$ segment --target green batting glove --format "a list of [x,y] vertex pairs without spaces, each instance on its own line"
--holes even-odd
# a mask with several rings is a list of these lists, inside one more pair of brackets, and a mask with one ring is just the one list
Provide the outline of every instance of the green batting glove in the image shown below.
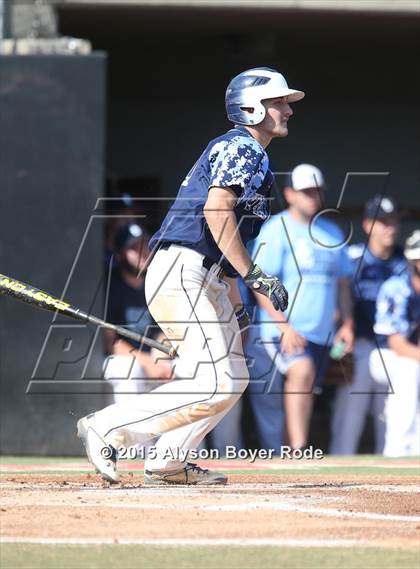
[[252,290],[269,298],[276,310],[286,311],[288,304],[288,294],[286,289],[277,277],[265,274],[257,264],[253,264],[244,279],[245,284]]

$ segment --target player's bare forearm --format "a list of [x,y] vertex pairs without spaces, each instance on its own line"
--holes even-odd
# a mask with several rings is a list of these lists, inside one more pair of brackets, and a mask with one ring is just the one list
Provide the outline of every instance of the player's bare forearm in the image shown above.
[[170,379],[172,375],[172,369],[169,363],[166,359],[158,361],[151,355],[151,353],[142,351],[135,348],[129,343],[123,339],[119,339],[114,343],[113,354],[128,357],[135,357],[138,364],[145,372],[148,377],[152,379]]
[[144,353],[134,347],[130,343],[123,339],[119,338],[115,342],[113,346],[113,354],[128,357],[135,357],[140,365],[143,366],[149,362],[150,357],[148,353]]
[[238,228],[236,216],[233,210],[237,200],[236,196],[233,191],[223,188],[214,187],[209,190],[209,195],[206,203],[204,207],[204,215],[209,228],[215,241],[219,248],[230,263],[243,278],[248,273],[252,263],[251,259],[241,239]]
[[341,278],[338,282],[338,305],[342,324],[335,336],[333,343],[344,342],[345,346],[345,351],[348,352],[352,351],[354,344],[354,331],[353,308],[353,296],[349,279],[345,278]]
[[398,355],[404,357],[410,358],[420,362],[420,347],[408,341],[403,335],[399,334],[394,334],[388,337],[388,346]]
[[255,293],[254,295],[259,305],[268,313],[270,317],[273,321],[278,327],[280,332],[284,333],[286,328],[288,325],[287,319],[283,313],[279,310],[276,310],[273,306],[272,302],[266,297],[260,294]]
[[353,297],[350,283],[349,279],[345,278],[341,278],[338,282],[338,305],[340,313],[341,321],[350,327],[353,327]]
[[105,352],[107,355],[111,355],[115,353],[114,349],[115,341],[117,336],[115,331],[105,329],[103,332]]
[[121,338],[117,338],[113,345],[112,354],[129,357],[136,357],[138,351],[132,344]]
[[257,265],[253,263],[242,241],[234,208],[237,202],[237,197],[233,190],[227,188],[211,187],[203,210],[205,218],[211,233],[219,248],[230,263],[244,280],[245,284],[253,290],[268,297],[276,310],[286,310],[288,303],[288,292],[277,277],[265,274]]
[[281,348],[284,353],[291,355],[303,351],[306,344],[306,339],[297,332],[288,322],[284,314],[280,311],[275,310],[272,304],[268,298],[259,294],[255,294],[256,299],[262,308],[267,312],[274,323],[276,324],[279,331],[279,337],[281,340]]

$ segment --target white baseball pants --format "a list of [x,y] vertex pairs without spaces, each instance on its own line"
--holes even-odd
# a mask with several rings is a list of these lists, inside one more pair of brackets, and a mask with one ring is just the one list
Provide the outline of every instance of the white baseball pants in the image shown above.
[[394,457],[420,455],[420,365],[415,359],[398,356],[392,349],[375,349],[370,356],[370,370],[374,379],[380,383],[390,385],[391,392],[387,396],[385,407],[385,418],[386,424],[384,456]]
[[238,400],[248,384],[249,378],[242,347],[241,335],[232,304],[228,297],[229,285],[218,278],[218,267],[214,264],[209,271],[202,266],[204,256],[188,248],[172,246],[167,250],[158,250],[148,269],[146,280],[146,297],[151,314],[178,352],[179,358],[176,362],[176,374],[179,379],[160,386],[152,392],[134,396],[132,402],[113,404],[94,414],[95,427],[107,443],[115,447],[136,445],[159,436],[156,446],[156,458],[146,460],[146,468],[152,470],[163,469],[174,470],[183,466],[182,453],[196,448],[205,435],[216,425]]
[[375,343],[367,339],[357,339],[353,350],[354,370],[351,384],[337,387],[333,408],[331,431],[330,454],[343,455],[356,454],[367,416],[371,412],[374,420],[375,440],[375,453],[382,454],[384,446],[385,429],[384,412],[385,401],[388,389],[386,385],[381,385],[374,380],[369,370],[369,360],[371,353],[376,347]]
[[130,403],[132,396],[141,393],[148,392],[160,385],[155,381],[153,386],[152,380],[148,381],[143,368],[139,365],[134,356],[131,357],[119,355],[112,355],[106,358],[103,368],[103,376],[112,386],[114,394],[114,403]]
[[[112,355],[106,358],[103,368],[103,377],[113,386],[114,403],[131,404],[133,400],[138,394],[150,392],[159,386],[158,381],[148,379],[143,367],[139,364],[134,356]],[[152,438],[147,444],[137,444],[136,447],[139,453],[143,449],[143,456],[146,456],[149,448],[155,442]]]

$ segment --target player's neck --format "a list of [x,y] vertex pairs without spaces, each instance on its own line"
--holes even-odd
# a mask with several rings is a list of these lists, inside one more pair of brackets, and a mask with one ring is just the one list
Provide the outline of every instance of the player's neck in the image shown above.
[[392,255],[394,250],[394,246],[385,246],[372,240],[370,240],[368,245],[369,247],[370,252],[376,257],[380,259],[386,260],[390,258]]
[[300,211],[292,205],[289,205],[288,209],[287,210],[293,219],[298,222],[306,225],[310,223],[312,216],[308,217],[304,213]]
[[272,137],[265,132],[261,130],[251,126],[245,126],[246,130],[255,138],[264,149],[269,145],[273,137]]

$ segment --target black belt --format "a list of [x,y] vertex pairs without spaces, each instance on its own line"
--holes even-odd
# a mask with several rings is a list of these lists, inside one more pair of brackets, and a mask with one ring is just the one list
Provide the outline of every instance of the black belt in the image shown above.
[[[202,266],[208,270],[210,270],[216,263],[212,259],[207,256],[204,256],[202,262]],[[167,250],[169,249],[171,245],[177,245],[179,244],[169,242],[165,241],[167,242],[161,242],[158,247],[157,250]],[[221,268],[219,264],[219,271],[217,275],[220,279],[223,278],[224,274],[222,267]]]

